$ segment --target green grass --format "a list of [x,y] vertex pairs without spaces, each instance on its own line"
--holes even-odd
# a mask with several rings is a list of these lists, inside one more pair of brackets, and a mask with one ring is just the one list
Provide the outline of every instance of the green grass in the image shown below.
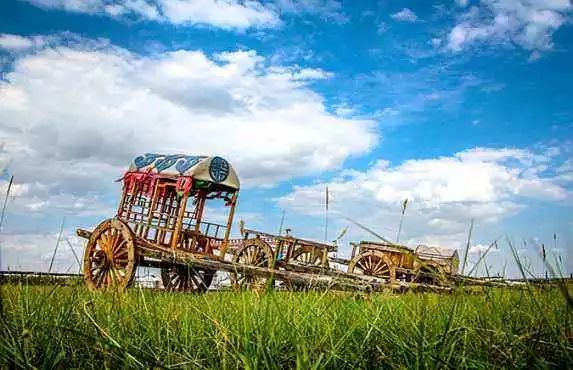
[[49,286],[3,285],[0,289],[2,308],[0,344],[0,367],[25,367],[130,368],[134,367],[231,368],[475,368],[507,367],[514,368],[571,368],[573,364],[573,339],[572,312],[559,290],[484,290],[479,294],[454,293],[446,295],[411,293],[399,295],[320,292],[300,293],[278,292],[263,294],[222,292],[199,295],[173,294],[133,289],[124,294],[88,292],[83,286]]

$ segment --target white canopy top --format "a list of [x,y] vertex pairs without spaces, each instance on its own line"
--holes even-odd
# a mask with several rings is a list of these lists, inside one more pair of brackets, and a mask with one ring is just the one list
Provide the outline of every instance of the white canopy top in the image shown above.
[[180,154],[170,155],[148,153],[134,158],[129,167],[128,172],[143,172],[177,177],[178,176],[189,176],[197,180],[201,180],[222,185],[238,190],[240,187],[240,183],[237,174],[228,162],[223,158],[216,156],[197,156]]
[[422,245],[418,245],[415,250],[416,254],[422,257],[448,258],[457,258],[458,254],[456,249],[451,249],[433,246]]

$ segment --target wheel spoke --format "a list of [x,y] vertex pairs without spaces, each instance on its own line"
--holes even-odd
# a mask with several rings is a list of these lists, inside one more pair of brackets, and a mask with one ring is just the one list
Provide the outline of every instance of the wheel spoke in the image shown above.
[[103,233],[101,238],[103,245],[104,250],[107,252],[111,252],[110,238],[109,231],[107,231]]
[[195,270],[190,272],[190,276],[191,280],[194,285],[195,289],[193,290],[196,290],[200,288],[205,285],[198,271]]
[[121,246],[128,241],[126,240],[121,232],[117,231],[116,234],[116,238],[112,247],[112,251],[117,251],[119,248]]
[[101,287],[103,282],[106,275],[106,272],[104,268],[101,268],[97,276],[95,277],[94,281],[96,285],[96,286]]
[[117,239],[114,243],[111,250],[112,254],[115,254],[124,249],[127,249],[122,247],[127,244],[127,241],[124,239],[119,235],[118,235]]
[[376,274],[379,270],[382,266],[383,268],[384,263],[383,259],[379,258],[378,257],[378,262],[376,264],[373,269],[373,274]]

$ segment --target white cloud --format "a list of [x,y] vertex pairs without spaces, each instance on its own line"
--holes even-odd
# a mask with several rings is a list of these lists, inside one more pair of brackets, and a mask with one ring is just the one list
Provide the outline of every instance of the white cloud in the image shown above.
[[[0,142],[4,143],[2,156],[12,158],[11,170],[20,184],[29,184],[29,207],[46,208],[62,201],[72,209],[74,204],[90,202],[82,194],[94,198],[117,191],[111,182],[119,177],[132,156],[145,152],[179,152],[219,154],[227,157],[236,168],[244,185],[269,185],[279,181],[338,168],[347,157],[366,153],[377,143],[373,121],[342,118],[328,112],[321,97],[307,86],[313,79],[329,77],[327,72],[294,66],[281,68],[267,67],[264,59],[253,51],[222,52],[211,59],[200,51],[182,50],[144,57],[109,45],[85,42],[83,47],[51,46],[16,57],[11,69],[0,83]],[[38,181],[41,186],[31,186]]]
[[103,15],[113,17],[134,17],[145,20],[169,22],[175,24],[208,25],[225,29],[238,29],[275,27],[281,24],[276,9],[258,1],[220,0],[160,0],[156,1],[142,0],[120,0],[111,2],[103,0],[26,0],[37,6],[49,9],[60,9],[71,12]]
[[569,0],[482,0],[478,5],[470,7],[459,19],[458,23],[452,28],[447,37],[447,48],[452,51],[457,52],[479,42],[494,44],[514,44],[532,52],[531,60],[539,59],[540,52],[553,48],[552,36],[555,31],[570,20],[572,6]]
[[43,45],[44,41],[42,37],[25,37],[13,34],[0,34],[0,49],[3,49],[14,52],[23,51],[35,47],[39,47]]
[[407,8],[403,8],[402,10],[398,12],[391,15],[391,19],[392,18],[399,21],[406,22],[415,22],[418,18],[416,14],[414,12]]
[[[527,199],[537,199],[549,201],[561,201],[570,199],[570,194],[552,179],[528,172],[529,167],[545,162],[547,158],[527,150],[475,148],[451,156],[432,159],[410,160],[394,167],[381,159],[365,171],[344,171],[330,182],[295,187],[293,191],[277,200],[280,206],[296,213],[323,217],[325,185],[328,185],[331,200],[330,207],[333,218],[348,216],[377,230],[395,230],[398,224],[401,204],[404,199],[409,199],[403,239],[409,242],[421,242],[442,244],[460,248],[465,241],[470,220],[475,220],[477,225],[495,225],[498,221],[515,213],[525,207]],[[388,235],[392,240],[395,235]]]
[[[64,230],[63,234],[55,254],[54,253],[56,245],[58,240],[59,232],[30,233],[26,232],[12,233],[2,233],[2,264],[0,268],[21,271],[30,271],[47,272],[49,268],[52,257],[54,258],[52,272],[59,272],[76,273],[80,270],[78,264],[73,254],[75,252],[80,262],[82,261],[83,248],[85,241],[75,236],[73,230]],[[70,243],[74,251],[70,249]]]
[[387,23],[383,22],[380,22],[378,26],[377,31],[378,34],[382,34],[386,32],[390,29],[390,27]]
[[475,244],[477,245],[473,245],[470,247],[468,252],[472,254],[482,254],[487,252],[490,253],[494,252],[498,252],[499,250],[496,245],[492,246],[483,244]]
[[573,159],[569,159],[556,169],[557,175],[557,179],[558,179],[563,182],[573,182]]
[[177,25],[207,25],[224,29],[235,30],[243,30],[251,28],[271,28],[280,26],[282,22],[279,15],[287,14],[292,15],[307,14],[314,15],[326,20],[344,24],[349,19],[342,11],[342,6],[340,2],[335,0],[280,0],[270,1],[248,0],[117,0],[113,1],[105,0],[25,0],[36,6],[47,9],[58,9],[70,12],[100,15],[115,18],[132,18],[150,21],[167,22]]
[[318,68],[301,68],[297,66],[292,67],[274,66],[268,68],[268,71],[288,76],[288,78],[294,81],[305,81],[327,79],[333,76],[333,74]]
[[280,22],[278,16],[272,9],[257,1],[213,0],[196,0],[192,1],[178,0],[160,0],[160,7],[164,16],[171,22],[177,24],[207,24],[222,28],[229,28],[243,29],[254,27],[262,28],[277,26]]
[[304,13],[318,16],[324,19],[333,21],[337,23],[345,23],[349,21],[349,17],[344,14],[341,2],[336,0],[275,0],[274,3],[281,13],[296,14]]

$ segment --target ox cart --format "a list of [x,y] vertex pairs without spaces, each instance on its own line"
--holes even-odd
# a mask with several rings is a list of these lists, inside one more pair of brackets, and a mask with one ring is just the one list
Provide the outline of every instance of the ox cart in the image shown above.
[[[83,274],[87,286],[92,289],[125,289],[131,284],[138,266],[159,268],[164,289],[173,291],[204,292],[209,288],[217,271],[227,272],[232,286],[237,289],[259,289],[272,286],[277,279],[287,288],[299,290],[311,287],[327,286],[332,288],[377,290],[386,287],[399,287],[412,283],[440,283],[457,272],[457,253],[448,257],[441,251],[419,246],[415,251],[390,243],[361,242],[353,247],[351,260],[330,257],[330,253],[337,250],[336,244],[320,243],[287,235],[275,235],[249,229],[240,224],[241,238],[230,239],[240,186],[239,179],[234,169],[225,159],[215,156],[165,155],[148,153],[134,159],[121,179],[123,186],[116,216],[100,223],[93,231],[77,229],[78,236],[88,239],[83,260]],[[331,263],[342,263],[348,265],[347,272],[332,268]],[[217,224],[213,219],[226,221]]]
[[459,259],[457,250],[421,245],[413,249],[386,241],[382,242],[362,241],[358,244],[352,243],[352,251],[350,259],[331,258],[331,262],[347,265],[347,273],[354,274],[372,276],[391,283],[399,281],[433,285],[446,285],[458,271]]
[[[132,283],[137,266],[161,268],[162,283],[167,290],[200,292],[208,289],[216,272],[220,270],[229,272],[232,285],[237,288],[255,289],[265,285],[270,277],[285,280],[303,281],[309,276],[288,274],[296,266],[328,267],[327,254],[334,250],[334,246],[296,238],[288,235],[280,236],[242,229],[244,237],[239,239],[229,239],[240,187],[238,176],[230,164],[221,157],[148,154],[135,158],[122,178],[123,188],[117,212],[114,218],[103,221],[93,231],[77,229],[78,236],[88,239],[83,260],[83,272],[86,283],[90,289],[103,289],[112,287],[124,289]],[[226,212],[224,225],[209,221],[208,210],[213,204],[219,212]]]

